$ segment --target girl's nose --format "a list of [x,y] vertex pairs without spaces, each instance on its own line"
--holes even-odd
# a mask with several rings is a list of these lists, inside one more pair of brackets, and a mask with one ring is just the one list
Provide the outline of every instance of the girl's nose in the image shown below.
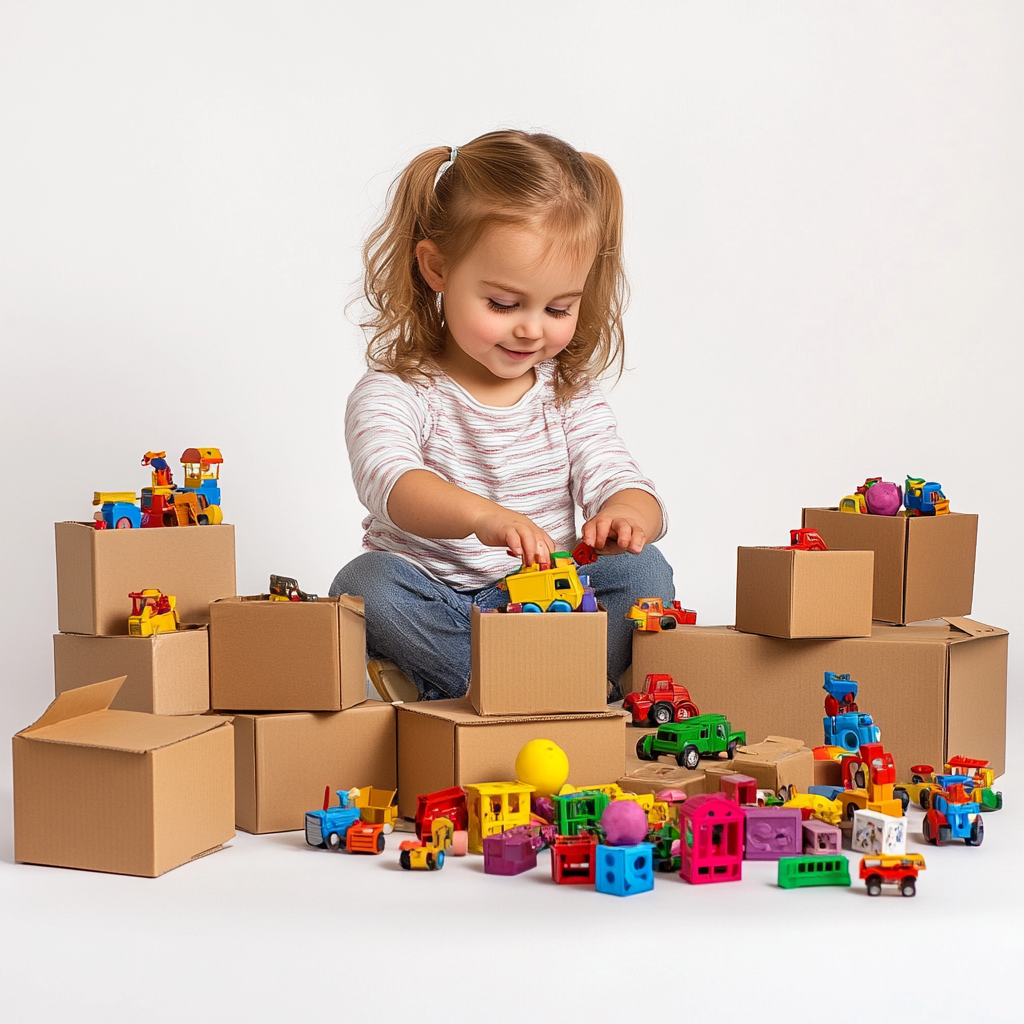
[[543,333],[543,329],[540,317],[530,316],[526,316],[519,320],[513,331],[514,337],[526,340],[536,340],[542,337]]

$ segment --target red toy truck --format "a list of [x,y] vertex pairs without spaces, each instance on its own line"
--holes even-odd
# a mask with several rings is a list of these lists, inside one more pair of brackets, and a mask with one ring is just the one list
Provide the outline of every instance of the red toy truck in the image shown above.
[[916,893],[916,882],[919,871],[924,870],[926,866],[923,857],[919,854],[865,856],[860,861],[859,877],[865,881],[868,895],[877,896],[881,894],[883,885],[897,886],[904,897],[913,897]]
[[628,694],[623,701],[623,709],[631,712],[633,726],[660,726],[673,721],[680,721],[700,714],[697,706],[693,703],[685,686],[675,684],[671,675],[663,674],[648,674],[642,692]]
[[666,605],[659,597],[638,599],[627,612],[625,617],[632,622],[634,629],[649,631],[659,631],[677,628],[676,624],[696,624],[696,614],[695,610],[683,608],[679,601],[671,601]]

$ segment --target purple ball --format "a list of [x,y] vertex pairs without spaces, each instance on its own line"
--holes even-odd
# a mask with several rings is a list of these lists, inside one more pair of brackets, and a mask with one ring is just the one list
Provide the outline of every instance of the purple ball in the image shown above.
[[647,813],[636,803],[628,800],[619,800],[611,802],[603,813],[600,823],[606,834],[606,843],[610,846],[631,846],[644,841],[648,831]]
[[865,494],[865,500],[869,513],[878,515],[895,516],[902,504],[902,488],[895,483],[881,481],[868,488]]

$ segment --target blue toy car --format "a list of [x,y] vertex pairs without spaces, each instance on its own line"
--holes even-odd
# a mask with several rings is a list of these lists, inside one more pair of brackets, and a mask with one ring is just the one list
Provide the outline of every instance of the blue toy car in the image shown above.
[[339,806],[330,807],[330,786],[325,789],[324,805],[322,809],[307,812],[305,816],[305,837],[308,845],[338,851],[345,845],[346,836],[350,827],[360,821],[361,815],[360,809],[352,804],[349,792],[338,790]]

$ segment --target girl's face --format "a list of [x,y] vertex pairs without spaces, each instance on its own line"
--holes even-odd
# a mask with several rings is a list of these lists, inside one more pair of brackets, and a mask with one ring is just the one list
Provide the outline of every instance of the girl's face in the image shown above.
[[473,376],[482,383],[518,380],[540,363],[557,355],[571,342],[577,323],[580,299],[594,257],[573,261],[547,252],[548,240],[536,230],[525,226],[497,225],[487,230],[467,256],[451,269],[433,242],[421,241],[416,249],[421,272],[430,287],[442,293],[448,333],[444,362]]

